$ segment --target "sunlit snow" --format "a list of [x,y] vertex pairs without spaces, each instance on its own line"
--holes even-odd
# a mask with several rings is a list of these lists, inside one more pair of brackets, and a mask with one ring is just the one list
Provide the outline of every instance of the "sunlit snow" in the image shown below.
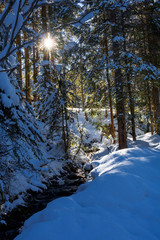
[[96,240],[160,240],[160,187],[160,176],[159,172],[160,166],[160,137],[156,134],[152,136],[149,134],[139,136],[137,141],[130,148],[114,152],[106,155],[106,150],[102,144],[99,152],[95,155],[93,163],[94,168],[91,173],[94,178],[93,181],[80,186],[76,194],[69,197],[63,197],[48,204],[46,209],[33,215],[30,219],[26,221],[22,233],[15,239],[20,240],[33,240],[37,239],[42,240],[76,240],[87,240],[89,239]]

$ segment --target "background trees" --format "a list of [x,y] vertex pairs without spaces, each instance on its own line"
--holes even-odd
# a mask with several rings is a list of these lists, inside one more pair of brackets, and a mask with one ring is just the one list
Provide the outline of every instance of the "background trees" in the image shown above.
[[[101,73],[106,69],[108,85],[109,89],[105,89],[105,93],[108,95],[107,106],[109,101],[111,107],[112,105],[111,90],[117,94],[112,95],[114,101],[116,97],[116,106],[114,105],[114,110],[116,107],[116,113],[118,124],[119,148],[123,148],[127,146],[126,137],[126,131],[129,131],[132,135],[134,141],[136,138],[136,128],[142,120],[141,111],[143,111],[143,126],[145,125],[145,131],[151,130],[152,134],[154,129],[158,134],[158,130],[159,88],[157,84],[159,81],[159,67],[153,59],[159,59],[159,46],[156,36],[154,42],[154,33],[157,37],[159,34],[159,29],[158,25],[159,19],[157,12],[159,8],[159,1],[143,1],[140,3],[137,1],[112,1],[114,2],[98,1],[90,2],[84,1],[84,11],[79,19],[80,25],[77,32],[81,29],[85,32],[85,36],[83,42],[87,47],[88,41],[91,49],[88,47],[86,51],[88,56],[92,55],[91,65],[94,66],[94,75],[98,72],[96,76],[100,85],[96,84],[102,91],[103,86],[100,80]],[[95,46],[101,54],[96,54],[93,50]],[[91,81],[90,83],[90,88],[92,88],[93,92],[98,92],[98,90],[91,87]],[[112,79],[112,87],[110,87],[110,79]],[[87,70],[91,72],[91,68],[89,66]],[[144,96],[146,93],[146,98],[144,102]],[[87,83],[89,83],[89,74]],[[88,67],[86,63],[84,67]],[[94,78],[92,74],[92,82]],[[106,60],[104,58],[105,54]]]

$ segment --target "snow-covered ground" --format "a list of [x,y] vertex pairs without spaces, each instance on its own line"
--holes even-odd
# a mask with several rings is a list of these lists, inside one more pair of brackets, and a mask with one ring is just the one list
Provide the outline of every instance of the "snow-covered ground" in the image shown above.
[[47,208],[42,211],[35,214],[25,222],[22,233],[15,239],[18,240],[70,240],[144,240],[160,240],[160,175],[159,171],[160,167],[160,136],[156,135],[145,134],[138,137],[136,142],[128,141],[129,148],[127,149],[114,152],[108,154],[108,151],[103,143],[99,145],[100,150],[95,154],[93,162],[94,168],[91,173],[94,178],[94,180],[83,185],[81,185],[77,193],[69,197],[62,197],[48,204]]

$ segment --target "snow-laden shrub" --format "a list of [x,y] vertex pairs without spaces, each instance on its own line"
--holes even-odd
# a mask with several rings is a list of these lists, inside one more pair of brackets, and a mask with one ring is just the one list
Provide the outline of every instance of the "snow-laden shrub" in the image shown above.
[[[40,149],[40,145],[42,144],[43,140],[37,129],[36,123],[34,117],[26,111],[22,104],[14,86],[12,85],[8,76],[6,72],[0,72],[0,134],[1,138],[0,145],[0,183],[1,181],[0,190],[0,203],[4,203],[7,199],[12,200],[16,197],[16,195],[30,188],[34,189],[36,185],[37,186],[45,186],[42,184],[43,178],[40,169],[40,165],[45,163],[47,161],[43,155]],[[23,185],[21,181],[23,175]],[[18,180],[17,176],[19,176],[19,184]],[[32,180],[36,177],[36,181]]]

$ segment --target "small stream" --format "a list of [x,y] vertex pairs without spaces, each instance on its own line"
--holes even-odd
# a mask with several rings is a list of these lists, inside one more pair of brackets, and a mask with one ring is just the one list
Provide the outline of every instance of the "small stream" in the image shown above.
[[13,240],[19,233],[19,232],[24,224],[25,220],[27,219],[35,213],[42,210],[46,207],[48,203],[57,198],[64,196],[68,196],[73,194],[78,188],[78,186],[86,182],[87,180],[85,172],[78,168],[74,169],[72,167],[72,171],[71,171],[66,175],[64,175],[62,179],[64,180],[65,184],[63,185],[58,185],[57,181],[54,179],[50,181],[50,183],[49,187],[45,190],[44,191],[35,193],[36,192],[29,192],[29,196],[26,202],[26,206],[18,206],[6,215],[2,215],[2,219],[6,221],[7,225],[1,224],[0,225],[0,240]]

